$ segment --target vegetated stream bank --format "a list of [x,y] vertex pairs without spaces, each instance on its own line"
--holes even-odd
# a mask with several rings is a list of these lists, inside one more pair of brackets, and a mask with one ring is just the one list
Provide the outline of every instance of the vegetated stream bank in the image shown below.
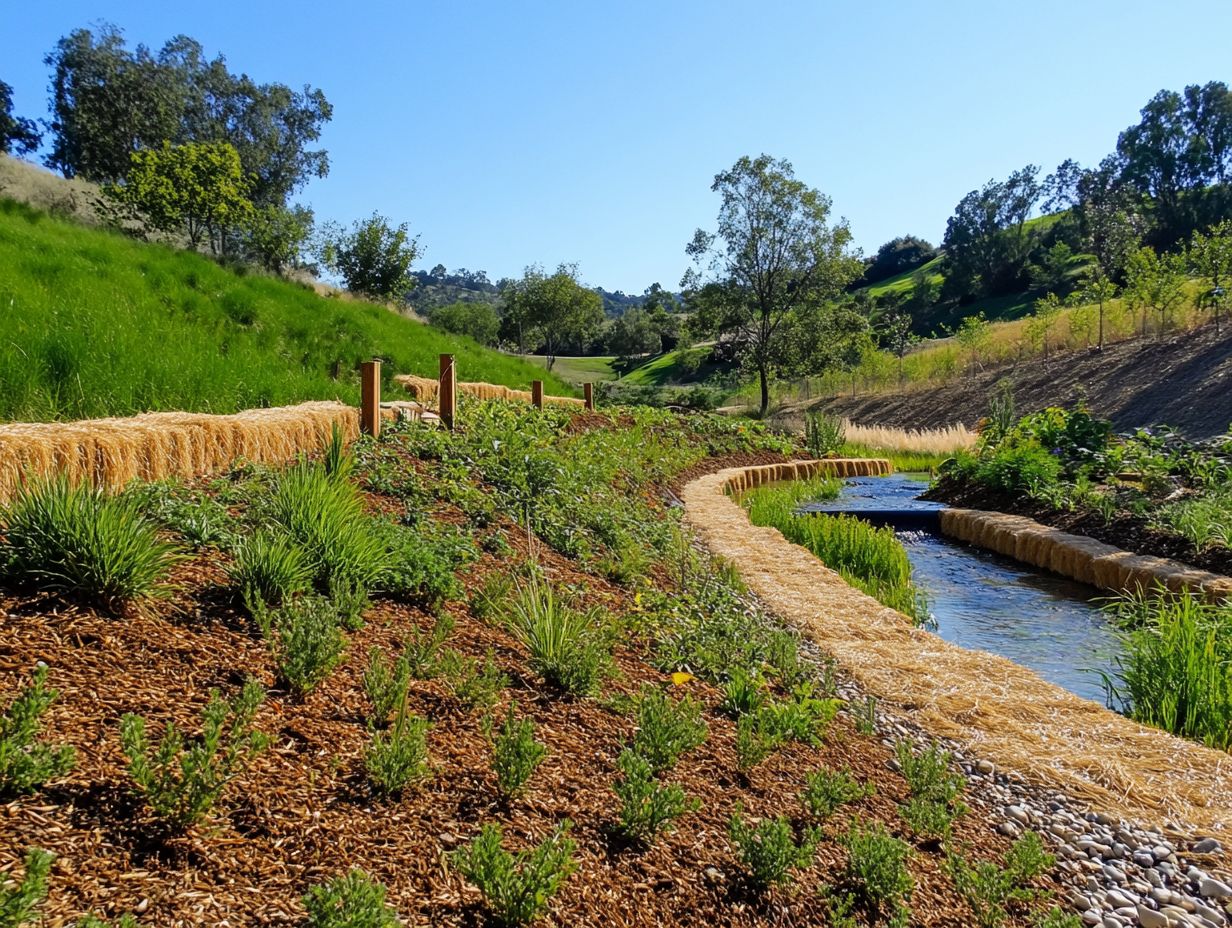
[[1114,630],[1099,609],[1104,592],[1018,563],[1009,558],[942,537],[938,531],[936,514],[945,505],[917,498],[928,487],[925,475],[898,474],[888,477],[848,478],[837,500],[803,504],[802,511],[858,514],[878,524],[892,524],[911,561],[913,583],[927,598],[938,635],[956,645],[997,653],[1084,698],[1105,702],[1105,689],[1101,672],[1113,675],[1120,646]]

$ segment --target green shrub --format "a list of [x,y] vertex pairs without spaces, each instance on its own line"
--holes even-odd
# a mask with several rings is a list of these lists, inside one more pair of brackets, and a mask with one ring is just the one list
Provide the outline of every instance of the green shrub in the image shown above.
[[976,471],[977,479],[991,488],[1007,494],[1025,493],[1036,496],[1046,492],[1057,484],[1063,468],[1057,456],[1034,443],[999,448],[990,456],[980,461]]
[[268,737],[252,728],[253,719],[264,698],[263,690],[255,680],[249,680],[233,702],[228,702],[214,689],[203,712],[202,735],[190,743],[173,723],[168,723],[156,751],[152,752],[147,738],[145,718],[128,713],[121,719],[121,744],[128,761],[130,774],[155,814],[171,828],[184,829],[201,820],[215,804],[232,778],[239,774],[249,761],[268,746]]
[[509,678],[496,663],[493,652],[489,650],[482,661],[464,657],[452,649],[442,655],[441,669],[446,685],[454,697],[468,710],[489,709],[496,704],[502,691],[509,685]]
[[376,522],[378,536],[383,540],[385,547],[385,565],[376,583],[382,591],[395,598],[416,603],[431,609],[437,608],[445,601],[460,596],[462,590],[454,573],[461,554],[458,546],[450,539],[426,537],[421,531],[385,522]]
[[1015,842],[1008,853],[1004,868],[988,860],[971,864],[959,853],[948,854],[946,865],[956,889],[968,903],[980,928],[997,928],[1009,917],[1008,906],[1034,899],[1036,893],[1026,884],[1054,866],[1055,859],[1045,851],[1039,836],[1029,831]]
[[572,826],[567,818],[539,845],[514,854],[505,851],[501,845],[503,834],[501,827],[495,824],[485,824],[472,844],[451,854],[451,861],[463,876],[481,891],[496,922],[506,926],[526,925],[543,912],[564,881],[576,868],[572,858],[577,845],[566,835]]
[[823,458],[839,452],[842,448],[846,439],[844,422],[841,418],[816,411],[810,411],[805,417],[805,445],[812,458]]
[[952,803],[960,794],[964,784],[963,775],[950,771],[951,755],[935,741],[917,755],[910,741],[900,739],[895,746],[896,758],[902,775],[906,781],[913,797],[945,803]]
[[172,480],[136,484],[124,491],[124,495],[133,498],[140,511],[160,525],[180,535],[193,548],[199,549],[210,546],[229,548],[235,541],[235,520],[221,502],[199,490],[191,490]]
[[435,619],[431,630],[426,632],[417,628],[412,631],[405,644],[404,655],[409,665],[411,676],[417,679],[431,679],[437,675],[442,657],[442,646],[455,627],[455,620],[448,613],[440,613]]
[[650,764],[652,772],[656,776],[675,765],[680,756],[706,742],[707,726],[701,715],[701,705],[688,695],[676,701],[665,690],[651,686],[644,686],[637,701],[636,718],[637,727],[630,749]]
[[767,726],[775,731],[780,742],[790,740],[812,745],[819,745],[830,724],[836,716],[842,701],[835,698],[819,698],[812,695],[813,689],[812,685],[801,685],[794,691],[789,699],[768,703],[761,711],[767,718]]
[[483,621],[489,621],[497,619],[505,614],[514,589],[514,579],[507,573],[502,571],[489,574],[479,589],[470,597],[470,608],[475,617]]
[[592,695],[611,671],[612,664],[608,631],[600,613],[594,610],[581,611],[566,605],[556,598],[549,584],[534,581],[520,588],[510,607],[509,620],[511,631],[529,650],[531,667],[550,685],[575,695]]
[[110,923],[91,913],[89,913],[75,923],[74,928],[140,928],[139,923],[133,915],[128,913],[121,915],[117,921]]
[[1034,928],[1082,928],[1083,923],[1078,915],[1066,912],[1058,907],[1054,907],[1041,914],[1033,921]]
[[29,589],[65,596],[107,610],[118,610],[133,601],[159,593],[159,584],[178,557],[175,547],[159,539],[156,526],[142,516],[135,501],[59,477],[21,487],[11,504],[0,511],[0,527],[5,541],[0,546],[0,580],[16,589]]
[[499,731],[492,742],[493,752],[493,766],[501,796],[507,801],[519,792],[548,754],[548,747],[534,739],[535,725],[530,716],[517,721],[514,711],[516,704],[511,704]]
[[431,724],[424,718],[401,711],[388,732],[375,732],[365,755],[365,768],[370,781],[379,792],[387,796],[400,794],[406,787],[428,776],[431,771],[428,761],[426,736]]
[[876,732],[876,715],[877,701],[875,696],[867,695],[863,701],[854,705],[852,711],[855,725],[858,733],[868,736],[873,736]]
[[738,805],[729,825],[729,837],[754,889],[765,890],[772,886],[790,882],[792,869],[809,866],[812,862],[821,833],[809,828],[797,843],[790,821],[784,817],[761,819],[751,826],[744,821],[742,807]]
[[39,664],[32,673],[32,683],[18,695],[0,717],[0,795],[33,792],[47,781],[65,775],[75,764],[75,751],[71,746],[42,744],[38,739],[41,728],[41,718],[58,695],[57,691],[46,686],[48,667]]
[[612,787],[621,802],[618,830],[628,838],[635,841],[651,841],[660,831],[670,828],[675,819],[700,807],[699,800],[687,798],[683,789],[677,785],[663,785],[655,776],[654,768],[647,760],[631,749],[625,749],[616,762],[623,776]]
[[369,652],[369,662],[362,679],[365,692],[372,706],[371,721],[386,722],[393,713],[404,705],[411,675],[409,662],[404,655],[390,662],[379,647],[373,646]]
[[228,572],[230,581],[240,592],[247,607],[255,615],[265,606],[280,606],[308,588],[311,580],[311,570],[303,550],[287,536],[258,531],[242,540],[234,548],[234,561]]
[[781,746],[783,739],[782,733],[777,724],[777,712],[768,705],[757,711],[741,716],[737,722],[735,747],[738,767],[741,771],[748,771],[762,762]]
[[286,604],[274,614],[271,621],[274,638],[273,648],[278,678],[298,696],[304,696],[324,680],[341,660],[346,644],[346,637],[340,627],[337,609],[329,599],[314,595],[307,595]]
[[803,803],[813,817],[820,821],[824,821],[842,805],[870,795],[875,791],[871,783],[862,784],[853,778],[847,769],[831,770],[823,768],[807,776],[805,792],[801,795]]
[[911,851],[906,843],[890,835],[883,827],[875,823],[867,826],[855,821],[841,840],[849,855],[842,876],[844,886],[867,911],[874,921],[887,920],[889,924],[905,928],[909,917],[908,901],[913,888],[913,882],[906,865]]
[[720,709],[730,716],[737,719],[744,715],[757,712],[765,705],[766,697],[765,684],[756,672],[747,671],[742,668],[736,668],[723,686],[724,697],[720,704]]
[[323,884],[312,887],[302,900],[308,912],[308,925],[312,928],[394,928],[401,924],[394,909],[385,902],[386,888],[357,868],[344,876],[336,877]]
[[914,797],[900,808],[900,813],[912,832],[923,843],[934,843],[948,841],[952,832],[953,822],[966,810],[963,804],[954,805],[930,799]]
[[13,880],[0,884],[0,928],[20,928],[33,922],[35,918],[35,911],[47,895],[49,874],[55,855],[44,850],[31,848],[26,851],[24,860],[25,874],[20,882]]

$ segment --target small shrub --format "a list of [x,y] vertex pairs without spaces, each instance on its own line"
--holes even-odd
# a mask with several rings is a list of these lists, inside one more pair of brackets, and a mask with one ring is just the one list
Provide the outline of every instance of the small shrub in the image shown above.
[[531,667],[551,685],[574,695],[592,695],[611,671],[612,664],[607,630],[598,611],[578,611],[559,601],[548,584],[533,581],[520,589],[511,605],[509,621],[512,632],[529,650]]
[[862,784],[853,778],[846,768],[835,771],[823,768],[809,775],[806,782],[806,788],[802,796],[803,803],[813,817],[818,820],[825,820],[837,810],[841,805],[858,800],[872,794],[874,790],[872,784]]
[[954,821],[966,810],[963,804],[952,805],[936,800],[914,797],[900,808],[900,813],[912,832],[921,842],[933,844],[946,841],[950,838]]
[[701,705],[689,696],[676,700],[661,689],[649,686],[643,688],[637,703],[637,728],[630,748],[650,764],[653,774],[657,775],[674,766],[681,755],[704,743],[707,736],[707,726],[701,716]]
[[124,495],[132,497],[141,512],[168,529],[179,534],[195,550],[211,546],[227,548],[235,542],[235,521],[224,504],[203,492],[189,490],[181,484],[169,480],[135,485],[124,491]]
[[909,916],[908,901],[913,888],[913,882],[906,865],[911,850],[906,843],[890,835],[882,826],[875,824],[865,826],[856,822],[841,840],[849,855],[843,874],[844,884],[875,920],[886,920],[893,926],[906,926]]
[[311,578],[311,571],[303,550],[286,536],[258,531],[240,541],[234,551],[234,561],[228,572],[230,581],[240,592],[249,611],[255,615],[265,606],[279,607],[308,588]]
[[184,736],[174,724],[168,724],[156,751],[152,752],[147,738],[145,718],[128,713],[121,719],[121,743],[128,761],[130,774],[155,814],[166,824],[176,829],[184,829],[202,819],[219,798],[230,780],[240,772],[251,759],[267,747],[268,737],[252,728],[253,719],[264,698],[263,690],[256,681],[249,680],[234,702],[226,702],[215,689],[204,711],[201,737],[186,745]]
[[1066,912],[1058,907],[1054,907],[1045,912],[1040,914],[1033,923],[1036,928],[1082,928],[1083,923],[1078,915]]
[[156,594],[160,582],[179,557],[175,548],[159,538],[156,526],[142,516],[136,501],[59,477],[21,487],[12,503],[0,511],[4,540],[0,548],[0,580],[16,588],[30,589],[71,598],[113,612],[136,600]]
[[547,909],[547,904],[576,866],[572,859],[576,846],[574,841],[566,836],[572,825],[567,818],[539,845],[512,855],[501,847],[503,832],[497,824],[486,824],[474,841],[467,847],[454,852],[450,859],[461,874],[481,891],[495,920],[501,925],[518,926],[527,924]]
[[947,856],[947,868],[957,890],[967,902],[980,928],[996,928],[1008,918],[1008,907],[1014,903],[1030,901],[1036,894],[1026,884],[1052,867],[1056,859],[1046,852],[1038,835],[1029,831],[1016,841],[1007,854],[1005,866],[1001,867],[990,861],[970,863],[960,854],[952,853]]
[[764,705],[766,700],[765,685],[758,674],[737,667],[723,686],[724,696],[719,708],[731,717],[736,718],[759,711]]
[[632,841],[650,841],[661,831],[669,828],[676,818],[699,807],[700,801],[687,798],[682,788],[677,785],[664,785],[655,778],[655,771],[647,760],[632,750],[626,748],[616,762],[623,776],[612,787],[621,802],[618,830]]
[[777,733],[778,741],[792,740],[809,745],[818,745],[837,713],[842,701],[834,698],[819,698],[812,696],[812,685],[801,685],[793,693],[791,699],[768,704],[762,711],[768,716],[768,723]]
[[729,836],[753,886],[759,890],[791,882],[791,870],[811,865],[820,833],[810,828],[797,843],[790,821],[783,817],[759,820],[755,825],[748,825],[743,818],[743,809],[739,805],[729,824]]
[[455,620],[445,612],[436,617],[432,629],[427,632],[416,629],[406,641],[404,652],[412,676],[416,679],[430,679],[436,676],[441,658],[443,644],[455,627]]
[[36,848],[29,848],[24,858],[25,874],[20,882],[12,880],[0,885],[0,928],[19,928],[34,921],[36,908],[45,900],[48,889],[48,878],[55,854]]
[[735,745],[738,769],[747,772],[770,756],[782,744],[782,735],[774,723],[776,716],[764,709],[744,715],[738,719]]
[[911,743],[901,739],[896,745],[896,756],[901,773],[907,783],[913,797],[947,804],[953,802],[962,791],[964,780],[962,775],[950,771],[951,755],[935,742],[917,755]]
[[441,663],[441,671],[447,686],[455,698],[468,710],[489,709],[497,703],[501,692],[509,685],[509,678],[496,663],[493,653],[490,649],[482,662],[472,658],[465,658],[456,651],[451,650],[444,653]]
[[49,745],[38,742],[41,725],[41,718],[58,695],[57,691],[46,686],[48,668],[41,664],[33,671],[31,684],[20,693],[0,717],[0,795],[34,792],[47,781],[65,775],[75,764],[75,750],[69,745]]
[[493,740],[493,767],[502,797],[507,801],[519,792],[548,754],[548,747],[534,739],[535,727],[533,719],[527,717],[517,721],[514,714],[515,705],[511,705],[497,735]]
[[375,646],[369,650],[369,664],[363,675],[363,686],[372,708],[370,720],[384,722],[398,709],[404,705],[411,675],[409,660],[404,656],[400,656],[392,662],[387,659],[381,649]]
[[379,521],[378,535],[383,538],[386,550],[385,564],[378,581],[379,588],[392,597],[420,604],[433,610],[446,601],[461,595],[461,589],[455,574],[460,554],[450,540],[425,537],[420,531]]
[[790,691],[808,683],[812,675],[812,669],[799,657],[799,645],[797,637],[788,631],[774,630],[766,639],[766,661],[773,670],[781,686],[786,690]]
[[302,900],[308,912],[308,925],[312,928],[393,928],[401,924],[394,909],[385,902],[386,888],[362,871],[357,869],[322,884],[312,887]]
[[428,761],[426,735],[431,723],[419,716],[409,715],[402,711],[388,732],[375,732],[365,755],[365,769],[372,784],[381,793],[388,796],[400,794],[406,787],[428,776],[431,771]]
[[301,698],[327,677],[341,659],[346,643],[335,606],[325,597],[309,595],[287,604],[273,616],[272,624],[275,640],[273,647],[279,679]]
[[128,913],[121,915],[117,921],[110,923],[91,913],[89,913],[75,923],[74,928],[140,928],[136,917]]
[[876,715],[877,701],[875,696],[867,695],[863,702],[856,704],[852,710],[857,731],[862,735],[873,736],[876,732]]

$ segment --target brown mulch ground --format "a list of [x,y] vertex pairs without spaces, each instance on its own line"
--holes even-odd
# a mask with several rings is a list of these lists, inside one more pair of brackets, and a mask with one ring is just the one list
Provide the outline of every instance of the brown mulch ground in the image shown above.
[[1123,512],[1109,523],[1097,512],[1059,510],[1025,496],[1005,494],[971,482],[961,483],[951,478],[942,478],[924,494],[924,498],[966,508],[998,511],[1028,517],[1047,525],[1072,534],[1083,535],[1134,553],[1171,559],[1216,573],[1232,576],[1232,549],[1221,547],[1199,549],[1185,538],[1153,528],[1143,519]]
[[[110,917],[136,910],[148,925],[301,925],[301,896],[312,885],[359,866],[389,887],[389,899],[409,925],[469,926],[485,923],[480,895],[446,864],[446,852],[473,837],[486,821],[505,824],[507,848],[540,839],[564,817],[575,823],[579,867],[554,901],[544,925],[826,925],[826,907],[816,886],[836,880],[845,852],[831,839],[823,843],[816,864],[799,874],[796,886],[759,899],[746,889],[727,837],[727,824],[737,801],[752,815],[797,815],[805,775],[822,765],[845,766],[876,785],[877,793],[850,808],[906,836],[895,805],[906,796],[905,783],[886,766],[891,754],[879,741],[858,735],[841,716],[822,748],[791,745],[745,777],[736,771],[733,724],[715,710],[720,694],[695,680],[686,688],[705,701],[711,737],[667,775],[703,804],[650,849],[624,846],[609,830],[616,817],[615,761],[633,726],[604,700],[577,700],[552,693],[528,673],[524,651],[507,633],[474,617],[462,601],[446,605],[458,624],[446,645],[478,658],[490,650],[512,681],[498,712],[512,699],[537,722],[537,737],[552,750],[524,796],[502,806],[478,714],[466,712],[438,681],[413,681],[410,710],[433,719],[429,745],[434,775],[399,800],[382,800],[368,789],[361,760],[369,738],[361,676],[373,645],[394,652],[412,629],[429,627],[431,615],[403,604],[380,600],[351,639],[343,665],[301,703],[276,687],[268,650],[226,600],[217,554],[204,554],[176,569],[177,594],[142,614],[114,619],[81,609],[0,594],[0,705],[8,705],[37,661],[46,662],[59,696],[46,717],[46,738],[75,746],[79,763],[69,776],[34,795],[0,803],[0,872],[14,872],[27,846],[40,846],[56,853],[44,925],[68,925],[88,910]],[[154,739],[167,720],[195,733],[211,687],[232,694],[252,674],[270,689],[256,722],[274,743],[230,788],[209,822],[181,836],[165,836],[132,790],[118,738],[119,719],[130,711],[148,718]],[[943,870],[942,854],[918,849],[912,860],[914,925],[963,926],[972,919]],[[631,608],[633,595],[546,550],[540,560],[557,582],[586,586],[586,598],[618,612]],[[957,835],[979,859],[1002,854],[1009,842],[992,831],[973,796],[974,811],[959,821]],[[643,684],[666,685],[664,675],[627,648],[617,653],[620,676],[609,689],[632,694]],[[488,554],[462,572],[466,587],[473,591],[493,572],[509,571],[526,544],[516,527],[503,527],[516,555],[501,561]]]

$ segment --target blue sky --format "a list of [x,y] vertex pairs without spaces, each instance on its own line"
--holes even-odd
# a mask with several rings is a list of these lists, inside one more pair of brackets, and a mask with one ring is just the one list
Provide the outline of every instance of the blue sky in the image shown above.
[[485,269],[492,278],[518,274],[525,264],[575,261],[590,284],[638,293],[655,280],[674,288],[687,264],[683,248],[696,226],[712,226],[717,208],[711,178],[741,155],[767,152],[793,161],[799,178],[829,194],[867,253],[892,236],[911,232],[939,242],[951,209],[966,191],[1031,161],[1049,170],[1067,156],[1092,164],[1114,147],[1116,137],[1157,90],[1231,78],[1232,3],[1227,0],[1134,0],[866,2],[671,2],[351,2],[320,5],[221,0],[206,4],[63,0],[57,3],[15,3],[5,13],[0,39],[0,78],[13,85],[16,111],[28,117],[45,115],[48,72],[41,60],[62,34],[104,19],[119,25],[131,40],[157,47],[174,34],[187,33],[256,79],[322,87],[336,112],[322,139],[332,158],[331,175],[300,194],[321,218],[349,220],[378,210],[420,233],[424,253],[419,265]]

